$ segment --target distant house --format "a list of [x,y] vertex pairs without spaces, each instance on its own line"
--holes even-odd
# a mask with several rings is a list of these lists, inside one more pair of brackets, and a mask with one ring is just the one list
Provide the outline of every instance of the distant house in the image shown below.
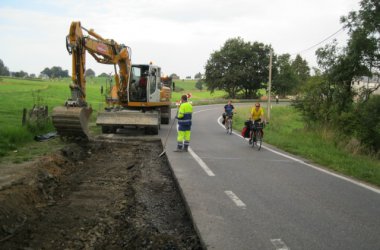
[[378,76],[377,76],[370,78],[363,76],[353,81],[352,84],[353,89],[354,89],[360,92],[362,90],[366,89],[375,90],[373,93],[373,94],[380,95],[380,77]]
[[186,78],[187,80],[191,80],[191,76],[186,76]]

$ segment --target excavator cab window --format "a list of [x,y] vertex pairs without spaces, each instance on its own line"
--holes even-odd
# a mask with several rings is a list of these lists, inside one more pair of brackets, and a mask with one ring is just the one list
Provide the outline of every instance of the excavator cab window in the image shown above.
[[149,72],[149,67],[142,65],[133,65],[132,67],[130,93],[129,91],[131,101],[143,102],[147,101],[147,91]]
[[149,77],[150,77],[150,94],[153,94],[156,90],[157,86],[156,75],[156,70],[157,69],[153,68],[151,69],[151,73]]

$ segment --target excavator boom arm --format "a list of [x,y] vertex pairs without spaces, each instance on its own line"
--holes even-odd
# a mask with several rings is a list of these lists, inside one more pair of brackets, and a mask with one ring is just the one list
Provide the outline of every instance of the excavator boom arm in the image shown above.
[[[98,62],[104,64],[113,64],[115,67],[115,85],[112,91],[112,99],[117,101],[121,99],[124,100],[127,95],[127,89],[129,82],[131,67],[130,48],[124,45],[121,45],[112,40],[105,39],[92,30],[88,30],[82,27],[80,22],[72,22],[70,28],[68,36],[66,38],[66,45],[67,49],[72,56],[72,82],[70,86],[71,92],[71,99],[67,100],[63,107],[54,107],[52,117],[53,123],[58,132],[61,136],[72,137],[70,136],[88,137],[88,131],[87,124],[92,111],[91,107],[88,107],[86,100],[86,81],[85,77],[86,51]],[[116,72],[116,64],[119,68],[119,72]],[[88,35],[84,36],[83,31],[87,32]]]
[[[117,91],[119,96],[126,95],[125,93],[129,80],[131,68],[131,51],[129,47],[118,43],[113,40],[105,39],[91,29],[88,30],[81,26],[81,22],[72,22],[67,40],[68,44],[67,46],[72,54],[72,77],[73,87],[70,89],[79,89],[79,95],[81,100],[85,101],[86,93],[85,67],[86,61],[86,51],[98,62],[104,64],[109,64],[118,65],[119,72],[115,72],[116,85]],[[87,36],[83,36],[83,30],[87,32]],[[78,96],[78,94],[74,92],[74,98]]]

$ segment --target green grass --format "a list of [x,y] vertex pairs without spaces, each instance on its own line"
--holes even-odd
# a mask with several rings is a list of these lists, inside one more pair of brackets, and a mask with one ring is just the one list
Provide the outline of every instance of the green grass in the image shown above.
[[196,89],[195,85],[197,81],[195,80],[174,80],[176,89],[184,89],[178,92],[174,91],[172,94],[172,102],[175,102],[180,100],[182,95],[190,93],[192,94],[191,101],[195,104],[207,104],[212,103],[219,102],[222,98],[224,103],[224,99],[226,95],[226,93],[227,92],[218,90],[211,94],[209,91],[208,92],[205,85],[202,90]]
[[[324,129],[318,130],[309,130],[304,128],[304,124],[299,114],[291,107],[274,107],[271,112],[271,118],[270,122],[265,129],[265,134],[264,141],[286,151],[303,157],[337,172],[344,174],[375,185],[380,186],[380,161],[370,157],[361,155],[353,155],[337,145],[339,145],[334,137],[333,132]],[[234,118],[234,129],[241,131],[244,125],[244,121],[249,117],[250,108],[237,108],[237,114]]]
[[[72,80],[68,78],[62,80],[40,81],[25,79],[2,77],[0,84],[0,99],[2,103],[0,107],[0,158],[6,155],[10,152],[19,151],[18,149],[28,143],[32,142],[35,134],[47,132],[53,130],[51,122],[38,129],[32,126],[32,130],[28,130],[27,126],[22,126],[22,117],[24,108],[31,109],[34,104],[43,105],[47,105],[51,111],[53,107],[63,105],[65,101],[70,95],[69,84]],[[93,81],[89,81],[87,85],[88,101],[96,112],[103,102],[103,98],[100,93],[100,78]]]
[[[32,129],[28,129],[27,126],[22,126],[22,117],[24,107],[28,110],[32,108],[34,104],[41,105],[49,107],[49,113],[51,114],[53,107],[63,105],[66,100],[70,97],[70,92],[69,85],[72,78],[66,78],[58,80],[23,79],[19,78],[1,77],[0,86],[0,99],[2,103],[0,107],[0,160],[7,155],[14,156],[17,161],[23,159],[27,160],[31,157],[27,153],[25,157],[15,157],[22,154],[22,148],[33,143],[33,139],[35,135],[44,133],[55,130],[50,122],[39,128],[35,126],[31,126]],[[100,128],[96,127],[95,123],[97,111],[104,108],[104,96],[101,95],[100,90],[101,86],[106,87],[106,78],[98,77],[93,78],[87,78],[87,83],[86,87],[87,95],[87,101],[92,107],[94,111],[91,117],[90,124],[90,130],[96,133],[100,133]],[[209,100],[218,100],[226,94],[222,91],[218,91],[211,95],[207,90],[198,91],[195,87],[196,81],[189,80],[181,81],[183,80],[175,81],[177,86],[184,90],[180,92],[174,92],[172,98],[173,102],[179,100],[181,95],[191,93],[192,97],[191,100],[195,103],[203,103],[212,102]],[[41,153],[44,153],[43,147],[41,147]],[[36,145],[43,145],[41,143]]]

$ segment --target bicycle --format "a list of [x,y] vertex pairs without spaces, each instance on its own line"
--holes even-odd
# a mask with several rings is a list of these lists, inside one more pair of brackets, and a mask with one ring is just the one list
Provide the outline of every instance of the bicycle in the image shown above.
[[256,146],[258,150],[260,150],[262,145],[263,137],[263,128],[265,127],[265,123],[263,122],[254,122],[251,126],[250,140],[249,140],[252,147],[253,148]]
[[232,133],[232,123],[233,123],[232,119],[232,115],[227,115],[225,122],[226,132],[226,133],[231,135]]

